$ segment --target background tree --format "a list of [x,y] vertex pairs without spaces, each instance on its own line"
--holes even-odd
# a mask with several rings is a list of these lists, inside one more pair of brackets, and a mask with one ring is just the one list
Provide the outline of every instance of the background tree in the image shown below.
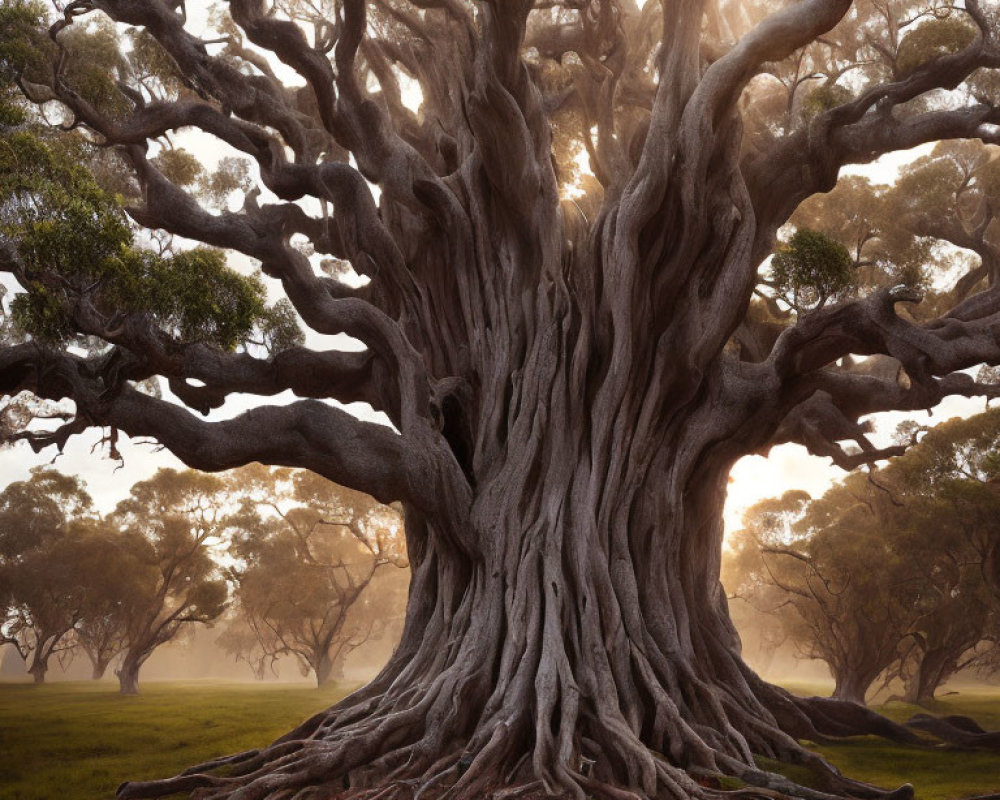
[[120,530],[106,519],[85,523],[89,529],[85,533],[87,545],[74,567],[75,578],[83,593],[79,619],[73,631],[73,642],[91,661],[93,680],[102,679],[110,665],[128,645],[126,625],[130,612],[127,606],[135,597],[129,593],[136,579],[135,570],[141,568],[136,562],[129,540],[123,538]]
[[803,657],[824,660],[835,680],[834,697],[864,704],[866,693],[881,673],[897,660],[899,644],[907,634],[911,619],[912,587],[900,580],[900,554],[893,549],[891,540],[881,533],[886,520],[873,509],[870,489],[863,475],[856,475],[812,503],[804,492],[789,492],[779,500],[766,500],[749,509],[744,518],[744,529],[735,534],[737,545],[730,582],[736,593],[764,612],[778,615],[786,634]]
[[[920,320],[903,309],[923,296],[914,279],[870,282],[852,298],[787,312],[776,337],[745,335],[758,349],[740,347],[735,334],[759,321],[751,298],[767,289],[764,263],[799,204],[834,187],[842,167],[942,139],[997,140],[998,19],[976,0],[954,9],[935,0],[754,2],[590,0],[574,3],[230,0],[215,31],[191,31],[183,5],[169,0],[75,0],[49,17],[19,0],[4,7],[2,66],[28,97],[122,160],[132,178],[121,195],[132,222],[256,260],[313,332],[354,336],[368,348],[360,353],[256,345],[273,320],[259,285],[228,270],[218,250],[147,251],[108,192],[15,131],[0,150],[14,171],[31,155],[28,183],[4,189],[1,266],[22,288],[13,309],[26,339],[0,349],[0,392],[75,402],[72,421],[17,434],[40,449],[91,426],[156,438],[191,466],[215,471],[255,461],[310,470],[404,508],[413,584],[402,644],[375,682],[268,750],[236,757],[222,778],[205,765],[165,784],[123,786],[122,798],[198,789],[204,795],[284,796],[322,783],[358,795],[481,795],[504,791],[690,798],[712,793],[700,784],[727,776],[797,797],[812,791],[757,767],[755,755],[807,764],[828,794],[870,797],[883,792],[841,776],[798,742],[876,730],[905,741],[914,734],[846,702],[797,698],[762,681],[742,662],[721,586],[722,502],[729,470],[738,457],[792,440],[848,469],[902,452],[871,443],[861,419],[878,411],[928,409],[950,395],[997,395],[999,388],[964,371],[1000,360],[995,330],[1000,291],[989,277]],[[163,140],[186,127],[214,136],[249,164],[243,205],[221,208],[191,173],[158,166]],[[198,419],[236,392],[268,397],[287,391],[303,399],[222,418]],[[393,427],[360,420],[323,399],[369,402]],[[141,29],[158,60],[101,32],[108,17],[118,32]],[[164,377],[183,406],[134,387],[152,376]],[[88,355],[70,347],[77,333],[106,343]],[[884,356],[873,370],[850,356]]]
[[343,664],[349,653],[381,632],[403,608],[393,608],[391,595],[379,597],[377,578],[386,567],[406,567],[400,513],[358,492],[342,488],[314,474],[256,467],[235,471],[230,478],[231,493],[243,499],[241,510],[230,522],[230,554],[239,561],[230,571],[236,585],[235,600],[242,625],[221,639],[225,647],[249,664],[259,676],[284,655],[297,659],[304,675],[312,670],[318,686],[343,677]]
[[228,588],[209,550],[210,545],[219,541],[221,526],[217,495],[222,486],[220,479],[190,471],[161,469],[150,479],[133,485],[129,498],[119,504],[113,516],[114,521],[122,530],[119,547],[128,554],[131,564],[123,572],[116,606],[123,615],[121,661],[116,671],[122,694],[137,694],[140,668],[156,648],[175,638],[187,625],[211,623],[223,613],[228,596]]
[[893,529],[897,549],[910,563],[920,588],[917,611],[898,667],[905,686],[904,698],[911,702],[928,703],[939,686],[961,669],[995,664],[994,652],[1000,623],[1000,594],[990,576],[990,558],[1000,539],[1000,497],[989,482],[998,474],[997,448],[1000,443],[1000,413],[996,410],[964,420],[951,420],[931,429],[917,446],[881,473],[901,507],[900,524]]
[[4,614],[0,622],[0,642],[13,645],[27,666],[36,684],[44,681],[51,658],[67,656],[73,645],[71,634],[82,613],[84,599],[76,569],[78,563],[86,554],[86,544],[72,518],[90,512],[91,501],[78,479],[50,470],[36,470],[28,480],[11,483],[0,494],[0,599]]
[[[905,701],[922,704],[931,701],[937,688],[961,669],[993,666],[999,596],[989,576],[990,555],[1000,535],[998,497],[989,482],[995,471],[1000,415],[996,410],[964,420],[951,420],[928,431],[919,444],[870,476],[855,474],[814,501],[799,491],[757,504],[747,512],[728,570],[727,583],[757,608],[778,616],[785,632],[804,656],[826,661],[836,681],[835,695],[860,702],[881,673],[886,685],[896,678],[903,680]],[[917,426],[906,425],[900,436],[909,440]]]

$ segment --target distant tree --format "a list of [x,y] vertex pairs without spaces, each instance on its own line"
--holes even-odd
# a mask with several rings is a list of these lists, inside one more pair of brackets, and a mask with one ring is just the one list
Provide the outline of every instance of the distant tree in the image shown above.
[[0,494],[0,605],[3,615],[0,619],[0,643],[11,644],[29,665],[28,670],[36,683],[43,683],[52,657],[66,657],[73,647],[72,631],[81,617],[84,599],[76,568],[86,551],[73,518],[90,513],[91,501],[79,480],[52,470],[36,470],[28,480],[11,483]]
[[338,486],[312,473],[249,466],[232,474],[230,481],[232,495],[243,498],[241,510],[231,521],[231,554],[239,563],[230,570],[236,585],[235,601],[241,624],[228,630],[221,639],[225,647],[252,667],[258,676],[281,657],[294,656],[305,674],[311,670],[319,686],[341,677],[346,655],[402,618],[404,598],[379,595],[379,577],[390,567],[407,567],[400,511],[378,503],[367,495]]
[[[735,556],[728,565],[727,580],[737,595],[779,618],[787,636],[805,656],[825,660],[836,680],[835,695],[860,702],[877,677],[903,680],[905,700],[926,704],[940,685],[962,668],[992,668],[996,663],[995,643],[1000,632],[1000,594],[991,570],[1000,539],[1000,495],[994,482],[1000,465],[1000,409],[963,420],[950,420],[927,432],[918,445],[869,476],[854,474],[815,501],[799,491],[757,504],[745,514],[744,529],[735,536]],[[909,440],[919,428],[909,425],[901,434]]]
[[852,475],[841,485],[830,490],[820,500],[812,501],[805,492],[788,492],[779,500],[765,500],[749,509],[744,518],[744,527],[735,537],[737,556],[735,591],[762,611],[778,615],[787,635],[804,657],[824,660],[835,679],[834,697],[864,704],[867,691],[882,672],[897,659],[897,647],[909,625],[906,594],[896,586],[897,557],[879,531],[884,521],[872,510],[870,490],[863,475]]
[[117,527],[107,520],[95,520],[87,523],[83,556],[75,566],[76,577],[83,592],[80,618],[73,631],[74,642],[91,662],[93,680],[99,680],[104,676],[110,664],[126,648],[126,624],[129,614],[126,604],[132,599],[127,590],[133,583],[136,566],[133,552]]
[[111,519],[122,529],[120,546],[132,564],[121,570],[122,580],[117,587],[117,610],[123,615],[121,661],[116,671],[122,694],[137,694],[140,668],[158,647],[173,639],[188,625],[209,624],[221,615],[227,605],[228,589],[210,550],[210,545],[218,543],[221,530],[218,496],[222,481],[214,477],[196,472],[161,469],[151,479],[134,484],[129,497],[119,504]]
[[904,699],[921,704],[931,701],[937,688],[962,668],[994,669],[997,663],[996,648],[1000,634],[1000,589],[991,576],[991,560],[1000,542],[1000,493],[993,482],[1000,473],[1000,408],[966,419],[953,419],[930,429],[917,446],[879,472],[878,479],[893,495],[896,506],[894,523],[884,531],[911,573],[910,582],[917,590],[912,618],[894,674],[904,680]]

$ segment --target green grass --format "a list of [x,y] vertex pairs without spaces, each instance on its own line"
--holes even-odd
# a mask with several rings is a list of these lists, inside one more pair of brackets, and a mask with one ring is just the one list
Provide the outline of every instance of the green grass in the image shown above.
[[148,683],[144,684],[138,697],[122,697],[112,683],[57,683],[38,687],[28,684],[0,683],[0,800],[110,800],[121,781],[170,777],[190,765],[216,757],[259,747],[286,733],[306,718],[341,698],[351,686],[317,689],[305,684],[275,685],[202,682]]
[[[862,737],[830,745],[813,747],[845,774],[884,787],[893,788],[908,782],[915,786],[917,800],[946,800],[1000,792],[1000,755],[980,752],[962,752],[945,749],[928,751],[894,744],[875,737]],[[988,730],[1000,729],[1000,690],[963,691],[944,696],[928,708],[893,702],[872,707],[886,716],[899,722],[905,722],[917,713],[929,713],[940,716],[957,714],[971,717]],[[804,695],[829,694],[820,685],[800,684],[787,687],[793,692]],[[782,772],[795,779],[804,777],[782,767]]]
[[[304,684],[282,685],[199,682],[145,683],[140,697],[121,697],[113,684],[60,683],[39,687],[26,684],[0,683],[0,800],[110,800],[122,779],[142,780],[170,776],[196,762],[261,746],[283,734],[308,716],[338,700],[351,686],[317,690]],[[921,750],[894,745],[872,737],[816,748],[848,775],[891,788],[908,781],[916,786],[918,800],[944,800],[1000,791],[1000,756],[993,754]],[[985,728],[1000,729],[1000,691],[964,692],[942,698],[931,711],[938,714],[961,714],[975,717]],[[879,710],[903,722],[921,709],[893,702]],[[797,685],[790,688],[804,694],[821,693],[822,686]]]

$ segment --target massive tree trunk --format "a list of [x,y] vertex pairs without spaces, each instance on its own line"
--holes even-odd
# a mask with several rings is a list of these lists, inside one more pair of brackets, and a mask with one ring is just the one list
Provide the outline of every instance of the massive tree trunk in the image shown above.
[[[757,769],[755,755],[810,766],[826,792],[876,798],[885,792],[844,779],[795,740],[873,729],[880,725],[862,709],[800,700],[760,680],[743,662],[719,578],[724,494],[731,460],[716,451],[727,433],[718,407],[705,424],[705,400],[675,406],[688,387],[635,374],[621,357],[614,364],[573,364],[572,352],[588,340],[546,301],[539,301],[531,327],[544,332],[532,341],[507,391],[485,391],[487,417],[499,406],[506,438],[488,445],[498,454],[474,471],[475,494],[471,514],[453,519],[428,516],[413,506],[406,507],[406,529],[413,576],[405,633],[389,664],[370,685],[260,753],[247,754],[226,765],[231,778],[192,774],[157,785],[126,784],[121,798],[201,787],[200,797],[276,797],[314,786],[337,797],[438,797],[451,785],[450,797],[485,797],[494,792],[550,792],[560,796],[689,798],[702,795],[722,775],[807,798],[827,796]],[[658,435],[644,426],[649,406],[674,408],[673,423]],[[453,545],[448,532],[465,523],[464,539],[481,545],[472,555]],[[906,730],[884,723],[882,731],[902,741],[916,741]],[[445,420],[460,436],[460,420]]]

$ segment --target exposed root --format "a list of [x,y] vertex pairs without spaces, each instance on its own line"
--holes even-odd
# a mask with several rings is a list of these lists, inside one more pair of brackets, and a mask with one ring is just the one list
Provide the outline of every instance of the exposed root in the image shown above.
[[[283,738],[268,748],[209,761],[166,781],[123,784],[118,791],[118,800],[134,800],[186,793],[195,800],[452,800],[475,797],[496,800],[533,800],[544,797],[614,800],[741,800],[766,799],[839,800],[844,797],[905,800],[914,796],[910,784],[889,792],[845,777],[817,755],[785,740],[778,728],[773,729],[781,749],[794,750],[789,760],[807,766],[814,775],[813,786],[805,786],[705,744],[680,749],[699,760],[710,754],[712,763],[676,762],[641,746],[654,772],[651,783],[641,787],[642,769],[616,762],[614,751],[604,743],[609,757],[582,762],[542,765],[544,777],[538,774],[538,761],[525,753],[531,732],[529,727],[493,720],[487,735],[477,727],[471,736],[457,736],[454,730],[429,728],[421,722],[431,703],[410,693],[411,706],[383,697],[373,713],[361,717],[361,708],[371,709],[370,699],[349,700],[302,725],[299,739]],[[819,698],[789,698],[821,733],[889,734],[894,739],[927,746],[928,740],[909,731],[902,737],[894,723],[853,704]],[[909,724],[950,744],[994,746],[999,734],[985,732],[969,718],[934,719],[921,714]],[[600,756],[602,744],[587,736],[583,750]],[[639,739],[629,733],[630,746],[620,742],[616,753],[619,758]],[[625,785],[620,776],[631,771],[639,780]],[[677,729],[674,736],[692,735],[695,728]],[[722,788],[734,778],[742,788]],[[441,741],[451,742],[442,751]]]
[[988,732],[983,729],[971,718],[960,716],[949,716],[938,718],[925,714],[917,714],[906,723],[909,727],[924,731],[951,745],[967,749],[987,750],[1000,753],[1000,731]]

